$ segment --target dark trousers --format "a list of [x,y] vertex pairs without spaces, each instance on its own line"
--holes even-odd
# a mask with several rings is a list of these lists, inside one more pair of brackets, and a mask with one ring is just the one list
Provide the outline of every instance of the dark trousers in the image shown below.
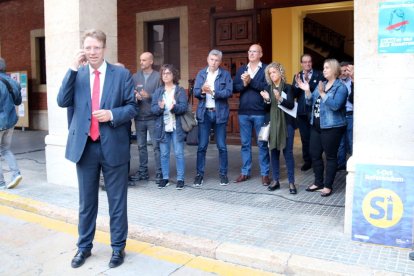
[[108,200],[110,220],[111,244],[113,250],[121,250],[125,248],[128,230],[127,211],[128,163],[113,167],[108,165],[103,158],[101,144],[88,141],[85,147],[84,152],[79,162],[76,164],[79,188],[79,219],[78,232],[79,236],[78,243],[78,248],[83,251],[92,249],[96,226],[96,221],[98,210],[98,198],[100,174],[101,168],[103,174]]
[[[310,145],[310,152],[312,159],[312,165],[314,173],[315,179],[315,185],[319,186],[323,186],[327,188],[332,189],[333,183],[336,175],[337,167],[337,154],[340,142],[343,134],[345,130],[345,127],[339,127],[327,129],[321,129],[319,130],[314,127],[311,128]],[[326,161],[326,166],[325,181],[324,178],[324,162],[322,156],[323,153],[325,153]]]
[[297,122],[300,134],[302,146],[302,156],[305,163],[311,163],[312,159],[309,150],[310,140],[311,126],[307,115],[298,115],[297,118]]

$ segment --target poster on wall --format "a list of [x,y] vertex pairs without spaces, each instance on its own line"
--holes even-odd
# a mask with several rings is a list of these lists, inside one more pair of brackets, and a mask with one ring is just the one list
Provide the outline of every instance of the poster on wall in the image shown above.
[[19,119],[16,125],[16,127],[29,127],[29,121],[28,94],[28,78],[27,71],[17,71],[13,72],[7,72],[8,75],[19,83],[21,87],[22,100],[22,104],[17,107],[16,108],[17,114]]
[[413,243],[413,232],[414,198],[413,186],[414,182],[414,167],[410,166],[378,165],[366,164],[357,164],[356,169],[356,177],[353,202],[352,231],[352,239],[356,241],[372,243],[407,248],[411,248]]
[[378,53],[414,53],[414,1],[400,1],[395,1],[379,2],[379,17],[378,40]]

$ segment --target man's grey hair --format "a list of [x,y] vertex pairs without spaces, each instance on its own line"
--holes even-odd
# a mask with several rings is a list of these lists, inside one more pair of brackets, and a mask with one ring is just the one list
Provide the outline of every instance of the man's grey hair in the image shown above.
[[221,51],[216,49],[214,49],[209,52],[209,56],[212,55],[219,57],[221,59],[222,59],[222,55],[223,55]]
[[6,63],[4,59],[0,57],[0,72],[5,72],[6,70]]

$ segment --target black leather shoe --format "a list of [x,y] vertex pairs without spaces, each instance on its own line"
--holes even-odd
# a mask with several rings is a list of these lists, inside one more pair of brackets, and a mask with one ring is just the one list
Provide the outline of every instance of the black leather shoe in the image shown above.
[[268,187],[268,188],[269,191],[273,191],[277,189],[280,189],[280,185],[279,181],[276,181],[274,179]]
[[331,195],[332,193],[332,189],[328,192],[321,192],[321,197],[327,197]]
[[337,167],[337,171],[339,171],[346,170],[346,168],[347,170],[346,165],[342,165]]
[[73,268],[77,268],[81,266],[85,263],[86,258],[87,258],[92,255],[90,250],[84,251],[82,251],[78,250],[76,254],[72,260],[71,263],[71,267]]
[[306,171],[312,168],[312,164],[310,163],[306,163],[301,167],[301,171]]
[[123,264],[125,255],[125,251],[123,250],[118,251],[114,250],[112,254],[111,261],[110,259],[109,266],[111,268],[115,268]]
[[289,185],[289,193],[292,194],[297,194],[297,190],[295,184],[291,183]]
[[306,190],[306,191],[311,192],[312,192],[323,189],[324,187],[322,186],[317,186],[316,184],[314,188],[310,188],[314,185],[311,185],[307,187]]

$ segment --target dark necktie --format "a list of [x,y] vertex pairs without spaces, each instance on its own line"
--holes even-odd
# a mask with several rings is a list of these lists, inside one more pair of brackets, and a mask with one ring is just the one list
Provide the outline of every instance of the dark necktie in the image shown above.
[[[100,80],[99,76],[100,72],[97,70],[94,71],[95,76],[93,85],[92,98],[92,112],[99,110],[99,106],[100,88]],[[93,141],[97,140],[100,136],[99,131],[99,123],[97,119],[92,115],[91,117],[90,136]]]

